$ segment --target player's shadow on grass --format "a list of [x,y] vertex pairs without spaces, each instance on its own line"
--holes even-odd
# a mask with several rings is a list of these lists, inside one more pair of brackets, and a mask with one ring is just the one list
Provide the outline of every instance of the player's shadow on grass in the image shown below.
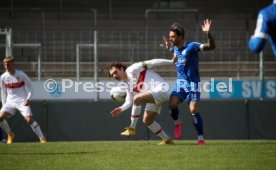
[[0,155],[70,155],[85,154],[93,154],[97,152],[73,152],[59,153],[55,153],[57,152],[53,153],[45,152],[46,153],[41,152],[29,153],[17,153],[14,152],[10,153],[0,153]]
[[[258,141],[242,140],[240,141],[236,140],[226,141],[228,140],[223,141],[223,140],[220,141],[210,140],[209,143],[207,139],[206,144],[206,146],[216,146],[235,145],[274,145],[276,144],[276,140],[268,141],[261,141],[263,140]],[[180,140],[174,140],[175,144],[169,146],[198,146],[197,141],[192,141],[186,140],[188,141]]]

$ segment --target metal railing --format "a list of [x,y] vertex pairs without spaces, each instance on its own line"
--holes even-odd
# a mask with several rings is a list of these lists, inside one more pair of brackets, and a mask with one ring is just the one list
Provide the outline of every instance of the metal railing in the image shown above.
[[[146,54],[146,50],[150,47],[149,58],[171,58],[170,54],[164,50],[162,39],[163,31],[155,31],[151,32],[151,37],[150,44],[146,45],[144,43],[144,31],[127,31],[109,31],[100,32],[102,31],[72,32],[68,31],[63,33],[64,35],[54,39],[49,39],[44,47],[39,43],[30,43],[33,42],[38,42],[39,36],[33,36],[34,32],[25,32],[21,31],[19,36],[16,32],[14,38],[19,42],[23,42],[25,43],[15,43],[13,51],[16,58],[17,62],[37,62],[36,73],[31,75],[33,75],[39,79],[44,79],[48,74],[46,75],[43,63],[48,63],[48,68],[50,64],[53,71],[59,72],[58,76],[63,72],[74,72],[77,80],[78,79],[88,76],[87,71],[83,76],[78,63],[91,63],[96,64],[88,70],[95,75],[88,74],[96,79],[95,77],[104,75],[96,73],[101,70],[97,63],[102,63],[117,60],[131,63],[147,59]],[[240,79],[246,76],[245,74],[245,70],[254,70],[254,77],[258,78],[260,68],[258,64],[250,64],[253,63],[259,63],[258,56],[248,51],[247,44],[243,41],[248,38],[246,32],[244,34],[240,32],[233,33],[221,32],[214,32],[216,39],[217,47],[214,51],[208,52],[200,52],[200,63],[210,63],[204,65],[203,71],[206,71],[203,75],[207,76],[212,74],[219,75],[219,76],[225,72],[231,72],[232,68],[236,79]],[[264,71],[264,77],[276,77],[273,70],[273,66],[265,64]],[[264,53],[264,63],[271,63],[268,61],[275,61],[269,47]],[[69,35],[80,35],[80,33],[84,34],[75,39],[73,38],[68,40]],[[67,63],[75,63],[75,66],[70,70]],[[92,48],[84,48],[80,51],[77,50],[82,46],[87,46],[88,44]],[[212,64],[214,64],[217,73],[211,71],[212,69]],[[41,57],[42,51],[47,51],[46,55],[44,54],[43,58]],[[202,33],[201,43],[206,39]],[[48,32],[45,32],[45,38],[48,39]],[[97,43],[97,47],[93,46],[95,41]],[[59,31],[56,35],[62,35]],[[3,43],[1,47],[6,47]],[[4,52],[4,48],[0,48],[0,49]],[[248,73],[252,78],[252,73]],[[271,55],[271,59],[267,58]],[[50,76],[54,76],[53,74],[49,74]],[[24,38],[28,39],[26,42]]]

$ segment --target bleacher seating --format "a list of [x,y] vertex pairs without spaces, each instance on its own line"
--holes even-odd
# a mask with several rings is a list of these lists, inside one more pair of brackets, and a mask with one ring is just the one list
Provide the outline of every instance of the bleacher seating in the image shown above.
[[[255,61],[254,62],[246,61],[238,62],[226,61],[221,62],[200,62],[199,65],[200,70],[200,74],[203,79],[214,77],[220,78],[225,79],[223,78],[229,77],[235,79],[258,79],[260,74],[259,67],[259,62]],[[76,62],[43,62],[41,65],[41,74],[42,79],[55,78],[53,79],[65,78],[76,79]],[[16,62],[16,67],[25,71],[31,76],[34,81],[38,78],[37,70],[38,68],[37,62]],[[94,62],[80,62],[80,79],[93,80],[94,76]],[[152,68],[159,74],[167,79],[174,78],[176,77],[176,71],[174,65],[170,66],[162,67],[158,67]],[[276,64],[274,61],[270,62],[269,61],[264,63],[265,72],[264,73],[266,79],[276,79]],[[111,62],[100,62],[98,65],[98,74],[100,79],[108,79],[108,74],[106,67]],[[131,62],[124,62],[127,66],[131,64]],[[5,70],[1,67],[0,71],[2,72]]]
[[[258,9],[269,4],[271,2],[258,0],[254,3],[250,0],[234,0],[230,2],[226,0],[188,0],[184,1],[176,0],[149,0],[145,1],[129,0],[130,1],[118,0],[105,1],[99,0],[86,1],[62,0],[62,6],[54,0],[42,1],[29,0],[24,2],[22,1],[16,1],[13,12],[9,12],[10,4],[6,0],[0,2],[1,7],[0,12],[1,25],[8,26],[13,28],[13,39],[14,43],[42,43],[42,77],[75,77],[76,73],[76,44],[82,43],[86,43],[92,44],[94,37],[94,29],[97,29],[99,68],[99,77],[106,78],[103,67],[108,61],[117,60],[131,62],[157,57],[170,58],[161,45],[162,43],[162,35],[167,35],[169,26],[174,22],[179,22],[183,23],[187,32],[186,39],[194,41],[205,42],[206,38],[200,30],[200,24],[204,18],[211,18],[213,21],[213,33],[215,37],[217,46],[216,50],[211,52],[205,52],[200,54],[200,66],[201,76],[206,77],[225,77],[229,76],[236,77],[258,77],[258,56],[248,51],[247,45],[248,39],[253,32],[256,24],[256,17]],[[32,77],[37,78],[37,49],[15,48],[14,53],[19,67],[26,70]],[[94,69],[93,64],[93,48],[80,49],[81,75],[82,78],[93,77],[93,73]],[[175,13],[152,13],[146,21],[145,18],[145,10],[154,8],[168,8],[172,9],[181,8],[198,9],[199,13],[197,17],[193,14]],[[265,50],[265,76],[271,78],[276,78],[274,57],[268,45]],[[158,71],[162,76],[169,77],[175,76],[175,69],[173,68],[163,70],[163,72],[161,67]],[[97,22],[95,27],[94,16],[90,9],[97,9]],[[0,49],[1,55],[3,55],[3,49]],[[4,44],[1,38],[0,42]],[[31,62],[30,66],[27,65]]]

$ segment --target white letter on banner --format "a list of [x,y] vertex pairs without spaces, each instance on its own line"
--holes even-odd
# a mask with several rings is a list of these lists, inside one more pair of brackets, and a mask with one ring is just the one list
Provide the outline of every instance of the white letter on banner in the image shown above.
[[232,93],[233,91],[233,83],[232,85],[233,81],[232,83],[232,78],[229,78],[228,91],[228,92]]
[[242,96],[245,98],[250,98],[251,96],[250,86],[250,82],[246,81],[243,81],[242,84]]
[[216,90],[219,92],[227,92],[227,84],[224,82],[218,82],[216,85]]
[[[68,88],[72,88],[73,84],[73,81],[69,79],[62,79],[62,92],[65,92],[65,89]],[[68,84],[67,85],[67,83],[68,83]]]
[[267,92],[267,97],[270,98],[276,98],[276,82],[275,84],[276,81],[267,81],[267,85],[266,83],[267,87],[267,91],[266,94]]
[[261,95],[261,90],[262,92],[261,85],[261,81],[252,81],[252,87],[253,93],[253,97],[260,97]]

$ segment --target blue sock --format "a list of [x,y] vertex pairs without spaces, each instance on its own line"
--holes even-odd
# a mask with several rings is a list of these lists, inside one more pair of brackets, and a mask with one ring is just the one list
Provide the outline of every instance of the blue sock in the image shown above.
[[179,115],[179,111],[177,106],[176,108],[172,109],[171,108],[171,113],[170,114],[174,121],[178,120]]
[[193,115],[193,122],[196,130],[199,136],[202,135],[203,137],[203,124],[202,119],[199,112]]

